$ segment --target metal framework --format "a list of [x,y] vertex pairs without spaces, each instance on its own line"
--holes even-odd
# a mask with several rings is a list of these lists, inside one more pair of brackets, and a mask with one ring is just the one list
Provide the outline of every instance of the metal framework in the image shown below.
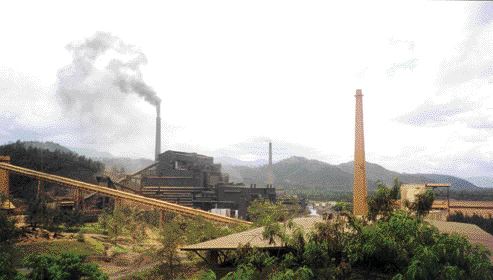
[[43,181],[58,184],[64,186],[92,192],[95,192],[112,197],[146,205],[154,208],[179,214],[190,217],[195,217],[199,216],[212,221],[227,224],[251,224],[251,222],[219,215],[202,210],[184,206],[135,194],[113,189],[106,187],[92,184],[60,176],[50,174],[21,167],[7,163],[0,162],[0,169],[6,170],[15,173]]

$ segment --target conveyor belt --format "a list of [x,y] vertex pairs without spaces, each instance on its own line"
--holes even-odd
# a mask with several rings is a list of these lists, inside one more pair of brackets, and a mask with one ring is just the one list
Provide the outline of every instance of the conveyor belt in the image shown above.
[[206,219],[216,222],[231,224],[251,224],[250,222],[242,220],[219,215],[198,209],[191,208],[168,202],[139,195],[88,183],[60,176],[50,174],[25,168],[6,163],[0,162],[0,169],[8,170],[8,171],[40,180],[92,192],[96,192],[105,195],[138,203],[159,209],[168,211],[191,217],[201,216]]

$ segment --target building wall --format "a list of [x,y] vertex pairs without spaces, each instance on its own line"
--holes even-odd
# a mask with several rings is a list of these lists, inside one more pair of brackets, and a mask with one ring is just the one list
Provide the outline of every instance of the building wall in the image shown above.
[[402,184],[400,188],[401,196],[401,205],[405,205],[404,202],[406,200],[412,203],[415,202],[416,197],[418,194],[422,194],[426,192],[426,185],[424,184]]
[[245,218],[247,213],[247,209],[251,202],[256,199],[267,199],[275,202],[276,197],[275,188],[251,188],[243,186],[230,185],[228,175],[221,173],[221,164],[215,164],[213,158],[195,153],[188,153],[173,151],[167,151],[159,155],[159,160],[155,170],[152,174],[143,175],[141,179],[141,191],[143,195],[201,209],[208,211],[214,208],[221,208],[234,210],[238,210],[239,217]]
[[167,151],[159,155],[159,161],[156,169],[155,176],[147,176],[143,178],[142,185],[147,186],[153,185],[154,186],[177,186],[208,187],[213,187],[217,184],[224,183],[228,183],[228,177],[223,175],[221,172],[221,164],[214,164],[212,156],[210,157],[194,153],[189,153],[173,151]]
[[276,197],[275,188],[253,188],[242,186],[217,186],[216,189],[217,196],[217,200],[225,203],[218,205],[219,208],[228,208],[238,210],[238,214],[240,218],[246,218],[247,214],[247,209],[251,202],[257,199],[265,199],[275,203]]

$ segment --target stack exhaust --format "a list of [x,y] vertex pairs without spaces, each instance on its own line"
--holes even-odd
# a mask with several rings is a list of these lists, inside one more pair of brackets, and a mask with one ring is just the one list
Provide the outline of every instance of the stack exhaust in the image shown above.
[[267,187],[273,187],[273,174],[272,157],[272,142],[269,142],[269,159],[268,166],[267,183]]
[[156,108],[156,114],[157,112],[156,121],[156,129],[155,156],[155,161],[158,161],[159,157],[159,155],[161,152],[161,127],[160,108],[160,103],[157,103]]

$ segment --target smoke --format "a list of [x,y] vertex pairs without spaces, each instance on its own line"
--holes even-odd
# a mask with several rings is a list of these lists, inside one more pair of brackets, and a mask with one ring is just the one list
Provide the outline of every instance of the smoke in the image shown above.
[[127,44],[117,37],[105,32],[98,32],[83,41],[68,44],[66,48],[72,55],[71,63],[60,69],[57,76],[58,80],[56,92],[57,98],[63,110],[63,119],[71,124],[73,129],[77,131],[73,141],[85,147],[109,151],[115,154],[120,154],[125,147],[138,146],[152,153],[154,129],[148,111],[136,105],[137,95],[150,104],[158,107],[161,101],[154,90],[144,82],[141,67],[147,63],[145,55],[133,45]]
[[[122,93],[135,93],[142,97],[148,102],[153,105],[158,105],[161,101],[154,90],[143,81],[142,74],[140,70],[141,66],[148,62],[144,54],[133,46],[125,43],[117,37],[105,32],[97,32],[95,35],[80,43],[72,43],[67,46],[67,49],[72,52],[72,64],[58,72],[59,85],[58,92],[65,102],[74,102],[78,95],[83,95],[84,93],[73,90],[73,86],[80,84],[99,71],[106,72],[108,78],[112,79],[119,88]],[[104,63],[104,59],[108,60],[108,56],[110,58],[104,69],[99,69],[97,63]]]

